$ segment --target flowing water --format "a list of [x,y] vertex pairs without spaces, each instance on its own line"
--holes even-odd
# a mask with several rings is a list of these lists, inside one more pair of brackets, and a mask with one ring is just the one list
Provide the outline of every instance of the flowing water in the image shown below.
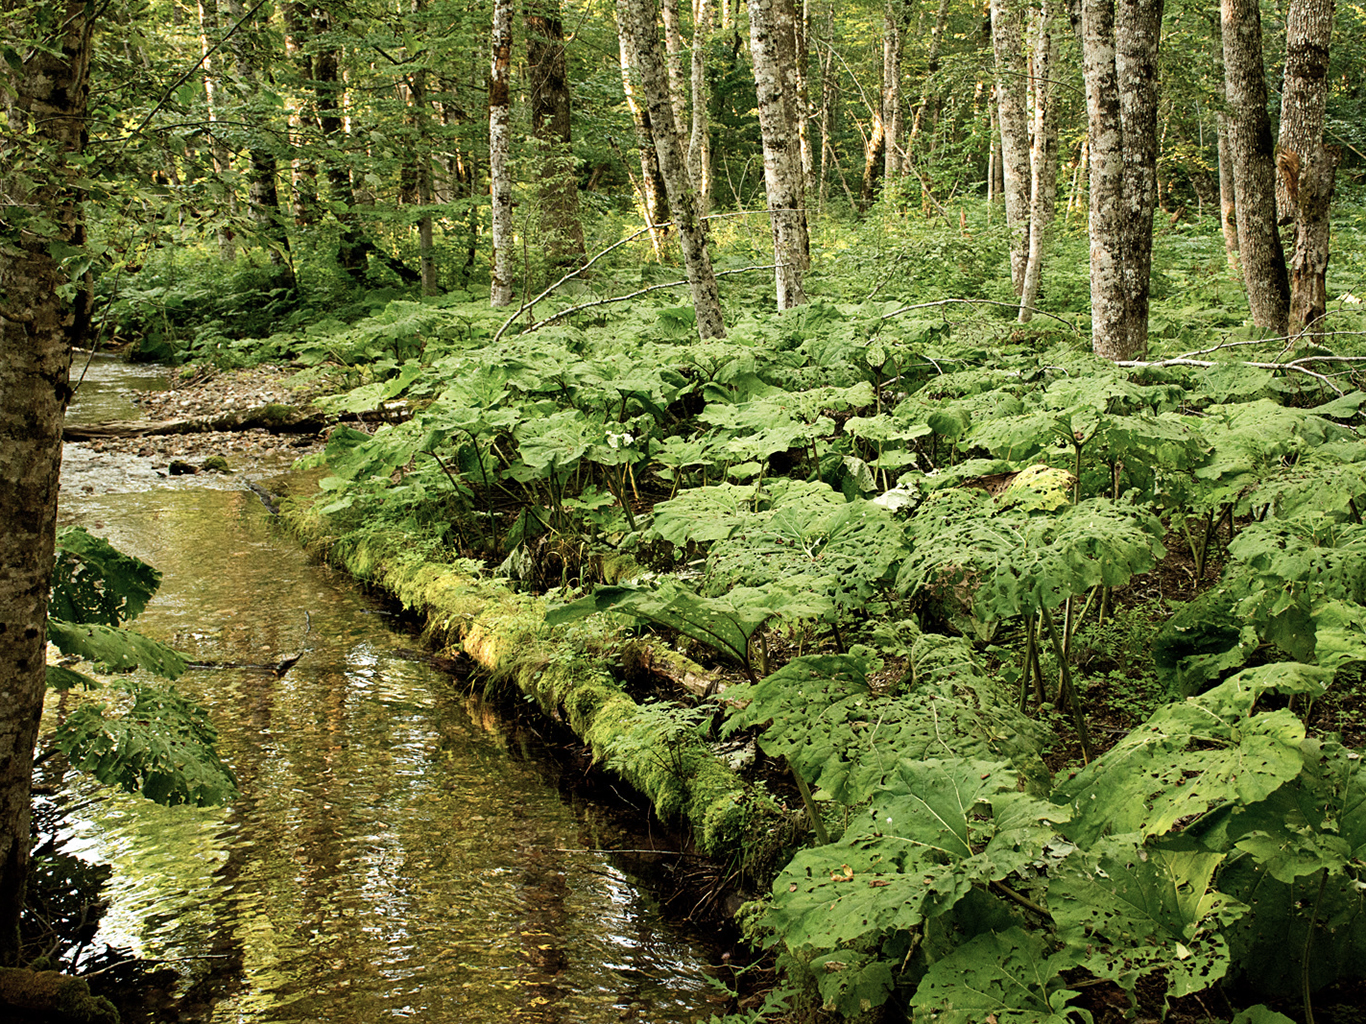
[[[571,806],[547,777],[546,763],[459,681],[404,652],[414,641],[391,628],[386,613],[344,577],[309,562],[249,492],[157,477],[132,460],[68,446],[61,521],[83,524],[163,571],[164,585],[136,626],[200,662],[270,664],[301,655],[284,675],[245,668],[188,671],[176,685],[208,706],[220,732],[220,751],[237,773],[243,796],[226,809],[168,809],[68,777],[65,851],[112,865],[107,908],[91,951],[114,946],[173,968],[177,979],[163,1019],[227,1022],[541,1022],[692,1021],[708,1013],[707,951],[661,918],[648,896],[600,850],[624,842],[591,806]],[[121,381],[119,367],[101,367],[102,377]]]

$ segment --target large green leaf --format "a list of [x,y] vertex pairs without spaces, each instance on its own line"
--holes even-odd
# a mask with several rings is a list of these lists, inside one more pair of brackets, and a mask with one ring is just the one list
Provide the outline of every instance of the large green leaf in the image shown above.
[[1077,992],[1068,988],[1062,974],[1078,964],[1077,952],[1069,946],[1052,954],[1045,940],[1016,926],[1000,933],[988,932],[971,939],[944,958],[933,963],[910,1001],[916,1018],[941,1024],[1065,1024],[1078,1020],[1090,1023],[1093,1017],[1086,1009],[1067,1005]]
[[140,668],[173,681],[185,671],[185,664],[180,654],[168,646],[130,630],[125,630],[95,623],[81,624],[50,618],[48,622],[48,638],[61,652],[93,663],[100,669],[117,672]]
[[1073,821],[1063,830],[1078,844],[1087,848],[1105,834],[1137,832],[1145,836],[1162,835],[1181,822],[1220,807],[1256,803],[1299,774],[1304,764],[1304,725],[1287,710],[1253,713],[1257,699],[1267,690],[1282,687],[1300,690],[1314,682],[1296,667],[1275,665],[1243,672],[1201,696],[1161,708],[1108,751],[1058,787],[1057,797],[1072,803]]
[[203,708],[173,692],[139,686],[133,706],[123,715],[109,716],[103,708],[87,704],[76,707],[57,730],[55,742],[76,768],[91,772],[99,781],[141,794],[161,804],[222,804],[237,796],[236,778],[215,752],[217,733]]
[[1213,875],[1226,855],[1194,847],[1185,849],[1145,845],[1138,835],[1103,838],[1094,848],[1067,857],[1049,881],[1048,903],[1060,937],[1082,953],[1084,966],[1098,977],[1111,979],[1133,995],[1139,980],[1156,972],[1166,981],[1168,998],[1178,998],[1207,989],[1226,974],[1231,964],[1223,930],[1249,910],[1245,905],[1213,890]]
[[92,535],[82,527],[69,527],[58,531],[56,560],[54,565],[49,615],[73,623],[93,622],[113,627],[138,617],[161,583],[161,573],[140,560],[118,551],[104,539]]

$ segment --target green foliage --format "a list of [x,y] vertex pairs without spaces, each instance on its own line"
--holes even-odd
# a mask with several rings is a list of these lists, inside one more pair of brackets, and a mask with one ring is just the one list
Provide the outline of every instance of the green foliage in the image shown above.
[[200,806],[226,803],[238,796],[235,777],[216,752],[217,733],[202,706],[169,690],[136,686],[133,706],[119,715],[109,715],[101,708],[86,703],[73,710],[59,727],[54,742],[77,769],[90,772],[97,780],[144,796],[164,805],[191,804]]
[[138,617],[159,586],[161,577],[159,572],[137,559],[119,552],[105,540],[91,535],[82,527],[68,527],[57,531],[57,550],[49,612],[52,617],[70,622],[91,622],[113,627]]
[[[132,706],[116,715],[103,706],[83,703],[66,715],[52,740],[77,769],[88,771],[101,782],[139,793],[161,804],[221,804],[237,797],[236,779],[216,751],[217,733],[202,706],[171,691],[130,680],[117,684],[132,695]],[[172,681],[185,671],[185,661],[173,648],[119,625],[141,613],[160,585],[160,572],[78,527],[59,532],[47,637],[62,653],[91,663],[97,671],[121,673],[139,669]],[[95,679],[65,667],[52,665],[47,668],[48,686],[62,691],[78,685],[91,690],[100,685]]]

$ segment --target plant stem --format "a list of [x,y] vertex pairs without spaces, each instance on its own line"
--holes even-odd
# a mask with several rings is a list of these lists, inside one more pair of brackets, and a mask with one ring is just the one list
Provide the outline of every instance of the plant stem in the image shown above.
[[1063,647],[1054,620],[1046,607],[1041,612],[1055,655],[1061,667],[1061,682],[1062,696],[1070,706],[1082,751],[1084,763],[1089,764],[1092,759],[1092,750],[1089,734],[1071,678],[1070,667],[1064,655]]
[[1302,952],[1301,971],[1301,982],[1305,1024],[1315,1024],[1310,991],[1310,956],[1313,940],[1313,934],[1326,885],[1327,875],[1327,868],[1320,868],[1320,882],[1307,930]]
[[795,767],[791,767],[791,772],[804,804],[817,839],[820,845],[825,845],[829,843],[829,837],[815,804],[807,784]]

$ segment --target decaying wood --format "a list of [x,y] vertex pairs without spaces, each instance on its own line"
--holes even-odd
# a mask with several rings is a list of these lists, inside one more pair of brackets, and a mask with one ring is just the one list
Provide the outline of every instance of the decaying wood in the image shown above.
[[718,693],[724,684],[721,676],[700,666],[685,656],[656,643],[638,641],[628,644],[622,653],[623,668],[628,678],[648,675],[676,684],[700,699]]
[[[270,404],[216,416],[156,421],[135,420],[106,422],[97,424],[65,424],[62,438],[67,441],[77,441],[218,432],[239,432],[254,429],[264,429],[272,433],[318,433],[337,421],[337,417],[287,405]],[[376,410],[358,415],[361,420],[395,422],[407,419],[410,414],[403,403],[392,403]]]

